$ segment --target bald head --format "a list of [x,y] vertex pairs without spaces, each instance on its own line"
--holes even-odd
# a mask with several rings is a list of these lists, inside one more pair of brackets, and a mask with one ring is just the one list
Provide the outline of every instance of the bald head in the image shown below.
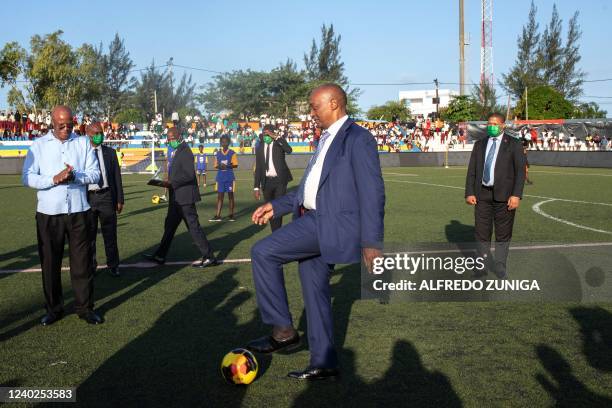
[[53,129],[53,133],[55,137],[62,141],[67,140],[71,134],[73,126],[72,119],[72,113],[71,109],[67,106],[59,105],[54,107],[51,114]]
[[311,93],[309,101],[311,110],[310,113],[317,126],[322,129],[326,129],[339,119],[346,115],[347,96],[345,92],[338,84],[328,83],[315,88]]
[[175,127],[173,127],[168,129],[167,136],[168,140],[178,139],[179,137],[179,133],[177,128]]

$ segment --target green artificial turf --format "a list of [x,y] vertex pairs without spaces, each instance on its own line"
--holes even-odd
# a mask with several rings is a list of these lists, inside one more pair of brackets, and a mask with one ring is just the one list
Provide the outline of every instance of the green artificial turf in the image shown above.
[[[54,326],[42,327],[37,322],[44,312],[40,273],[0,273],[0,385],[26,387],[77,387],[77,401],[86,406],[322,407],[361,406],[612,406],[612,303],[383,303],[360,299],[360,266],[338,266],[331,280],[335,323],[335,336],[343,376],[336,382],[306,383],[286,379],[287,372],[308,365],[307,348],[286,355],[259,356],[260,376],[249,387],[225,385],[218,370],[223,354],[266,332],[258,316],[250,264],[226,264],[202,271],[181,265],[152,268],[121,268],[122,277],[114,278],[101,269],[95,280],[96,308],[106,317],[105,325],[90,327],[73,315],[69,273],[62,274],[68,315]],[[612,241],[612,205],[612,181],[612,171],[606,169],[534,168],[515,222],[513,243],[575,243]],[[463,191],[466,168],[384,168],[386,192],[385,240],[393,243],[460,242],[473,240],[473,209],[464,204]],[[0,271],[39,268],[35,228],[35,191],[20,186],[19,176],[0,176],[0,226]],[[147,175],[124,175],[126,206],[119,218],[118,240],[123,264],[141,262],[141,254],[154,250],[162,235],[166,204],[151,205],[151,196],[161,190],[146,185]],[[248,259],[251,245],[269,233],[269,228],[251,225],[250,215],[258,204],[252,197],[252,174],[247,171],[238,171],[236,222],[208,223],[214,212],[216,194],[210,186],[203,190],[203,200],[198,205],[200,221],[220,259]],[[286,284],[295,323],[301,332],[306,331],[301,292],[296,265],[286,266]],[[199,256],[184,226],[180,226],[167,261],[191,261]],[[574,223],[570,225],[538,214],[531,207],[552,198],[561,199],[542,204],[540,208],[553,217]],[[105,262],[101,236],[98,240],[98,262]],[[605,277],[612,279],[612,265],[605,265]],[[298,181],[302,171],[295,171]]]

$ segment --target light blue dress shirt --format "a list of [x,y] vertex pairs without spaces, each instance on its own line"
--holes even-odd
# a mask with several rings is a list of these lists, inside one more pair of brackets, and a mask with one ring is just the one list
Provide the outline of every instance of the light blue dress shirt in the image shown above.
[[[46,215],[69,214],[86,211],[90,209],[86,193],[87,185],[98,182],[100,175],[98,160],[87,137],[81,137],[73,133],[63,142],[56,138],[51,131],[45,135],[34,141],[27,154],[22,173],[22,181],[24,185],[38,190],[37,196],[38,200],[37,211]],[[74,168],[74,180],[66,184],[53,185],[53,177],[65,168],[67,163]]]
[[[490,171],[490,176],[489,183],[483,183],[484,186],[490,187],[494,185],[494,180],[495,166],[498,154],[501,144],[503,136],[503,133],[496,137],[489,137],[488,140],[485,153],[485,160],[493,144],[493,139],[497,140],[496,141],[496,149],[494,153],[493,160]],[[483,179],[484,181],[484,174]]]

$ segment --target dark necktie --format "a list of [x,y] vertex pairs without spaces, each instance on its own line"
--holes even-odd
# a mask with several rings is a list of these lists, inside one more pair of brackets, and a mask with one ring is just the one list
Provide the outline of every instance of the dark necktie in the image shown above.
[[269,170],[269,164],[271,159],[272,147],[272,143],[268,144],[270,145],[265,145],[264,148],[266,149],[265,160],[265,166],[266,174]]
[[483,182],[484,184],[488,184],[491,178],[491,172],[493,163],[493,159],[495,154],[496,148],[496,139],[492,139],[492,144],[486,158],[483,178]]

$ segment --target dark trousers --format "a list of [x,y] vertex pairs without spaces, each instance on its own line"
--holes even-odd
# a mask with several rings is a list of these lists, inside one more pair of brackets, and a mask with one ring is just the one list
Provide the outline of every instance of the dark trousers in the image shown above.
[[208,257],[212,255],[212,250],[204,232],[199,223],[198,213],[194,204],[180,205],[171,197],[168,208],[167,215],[165,219],[164,232],[160,245],[155,254],[161,258],[165,258],[169,249],[177,228],[182,221],[184,221],[191,235],[193,241],[200,251],[203,257]]
[[[266,181],[263,190],[263,194],[265,202],[269,202],[286,194],[287,188],[287,184],[283,182],[277,177],[266,177]],[[274,218],[275,219],[270,220],[270,225],[272,232],[278,229],[282,226],[282,217]]]
[[507,207],[507,201],[502,202],[493,200],[493,188],[486,188],[483,186],[479,195],[475,209],[475,237],[476,241],[479,245],[481,254],[488,256],[490,248],[490,244],[494,226],[495,230],[495,263],[500,265],[505,269],[512,234],[513,226],[516,210],[509,211]]
[[71,214],[50,215],[36,213],[38,248],[42,271],[43,289],[48,313],[56,315],[63,313],[63,297],[61,279],[61,267],[64,250],[65,238],[68,237],[71,281],[75,299],[75,309],[77,314],[82,315],[89,309],[93,309],[93,278],[91,262],[89,238],[88,211]]
[[338,363],[333,341],[333,323],[329,280],[331,268],[321,257],[319,244],[316,231],[315,211],[311,211],[253,245],[251,252],[253,273],[259,310],[264,323],[275,326],[292,326],[293,322],[289,309],[282,265],[297,260],[307,320],[307,334],[311,357],[310,366],[322,368],[335,368]]
[[105,249],[107,267],[112,268],[116,268],[119,264],[119,254],[117,242],[117,220],[116,207],[113,202],[110,189],[102,193],[88,192],[88,198],[91,208],[89,215],[90,238],[92,261],[92,268],[95,270],[97,266],[96,253],[96,242],[99,220]]

